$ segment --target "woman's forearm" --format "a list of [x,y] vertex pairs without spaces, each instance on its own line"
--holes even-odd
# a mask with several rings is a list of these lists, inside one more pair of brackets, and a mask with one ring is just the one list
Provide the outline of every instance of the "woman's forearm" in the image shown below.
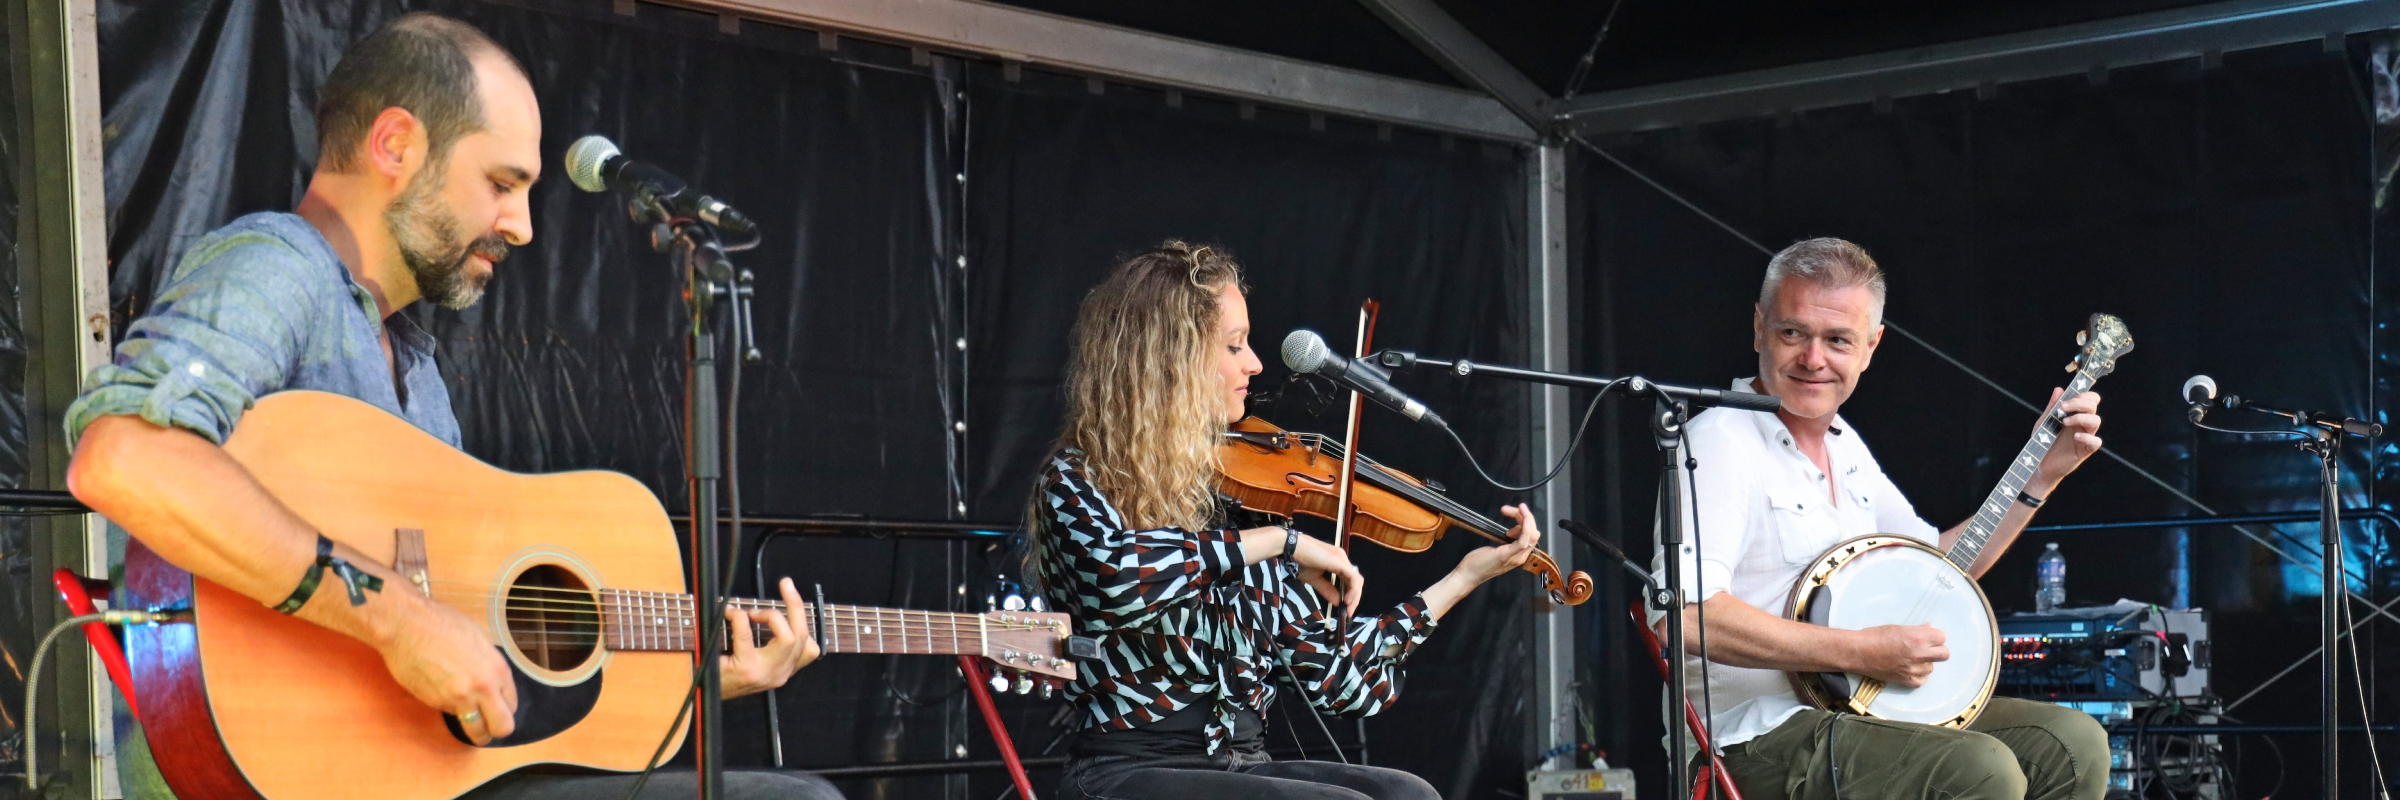
[[1457,603],[1477,588],[1481,582],[1454,571],[1420,592],[1427,604],[1427,614],[1438,621]]
[[1245,567],[1281,556],[1287,544],[1287,529],[1278,525],[1241,530],[1239,534]]

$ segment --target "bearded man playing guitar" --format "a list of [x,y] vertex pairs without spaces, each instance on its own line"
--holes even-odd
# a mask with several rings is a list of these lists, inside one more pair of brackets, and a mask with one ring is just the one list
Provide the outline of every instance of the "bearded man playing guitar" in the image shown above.
[[[1994,697],[1964,730],[1839,713],[1804,705],[1786,673],[1847,673],[1903,687],[1919,687],[1950,654],[1943,632],[1930,625],[1885,625],[1850,631],[1780,617],[1803,570],[1835,544],[1879,531],[1949,548],[1966,524],[1941,532],[1920,519],[1837,410],[1852,393],[1881,340],[1886,281],[1864,249],[1837,238],[1800,241],[1772,257],[1753,316],[1759,377],[1734,382],[1733,389],[1780,397],[1783,409],[1772,415],[1718,408],[1691,419],[1686,444],[1698,463],[1692,483],[1698,537],[1696,607],[1686,607],[1686,682],[1694,705],[1702,704],[1729,775],[1748,800],[1792,798],[2020,798],[2100,800],[2111,767],[2105,732],[2086,714],[2051,704]],[[1978,577],[1991,566],[2057,484],[2100,447],[2097,394],[2085,392],[2058,406],[2058,436],[1967,572]],[[1701,612],[1705,613],[1707,669],[1702,664]]]
[[[357,675],[358,680],[391,680],[432,710],[455,715],[458,732],[480,746],[515,730],[517,699],[509,667],[487,626],[414,590],[391,568],[326,539],[220,448],[244,412],[267,393],[306,389],[342,394],[372,404],[456,448],[461,437],[425,331],[401,310],[422,299],[455,310],[476,303],[496,264],[533,237],[527,194],[540,172],[540,116],[535,94],[522,67],[505,50],[468,24],[427,13],[398,18],[354,46],[328,76],[316,107],[320,160],[296,212],[246,215],[193,244],[106,366],[95,369],[65,423],[77,445],[68,478],[73,493],[172,564],[250,599],[363,642],[380,654],[390,675]],[[795,589],[784,581],[785,613],[727,611],[728,619],[769,626],[775,637],[764,646],[734,635],[734,653],[721,662],[726,698],[773,689],[817,656]],[[489,783],[469,796],[525,798],[624,796],[635,776],[517,775]],[[728,797],[839,798],[830,783],[803,773],[739,772],[727,775]],[[690,797],[695,778],[685,773],[658,775],[642,797]],[[357,583],[321,565],[342,563],[382,580],[386,590],[357,592]]]

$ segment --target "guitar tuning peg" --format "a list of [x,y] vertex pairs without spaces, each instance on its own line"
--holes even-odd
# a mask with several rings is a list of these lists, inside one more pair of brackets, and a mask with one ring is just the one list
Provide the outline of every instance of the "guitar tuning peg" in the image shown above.
[[994,611],[999,609],[999,602],[996,596],[987,594],[986,601],[987,611]]
[[1046,612],[1046,603],[1042,597],[1038,594],[1030,597],[1028,602],[1031,610],[1035,612]]
[[2075,338],[2076,343],[2078,347],[2084,346],[2087,342],[2088,335],[2088,331],[2078,331]]
[[1055,694],[1055,686],[1053,682],[1049,681],[1041,681],[1039,687],[1039,693],[1042,700],[1051,700]]
[[1007,692],[1010,686],[1010,680],[998,670],[995,670],[989,678],[989,682],[994,692]]
[[1015,693],[1021,696],[1030,694],[1034,687],[1034,682],[1028,677],[1024,673],[1020,672],[1015,683]]
[[2072,373],[2077,372],[2080,366],[2080,361],[2076,362],[2070,362],[2065,368],[2065,372]]
[[1001,602],[1001,607],[1008,611],[1020,611],[1026,609],[1027,601],[1023,596],[1013,593],[1005,596]]

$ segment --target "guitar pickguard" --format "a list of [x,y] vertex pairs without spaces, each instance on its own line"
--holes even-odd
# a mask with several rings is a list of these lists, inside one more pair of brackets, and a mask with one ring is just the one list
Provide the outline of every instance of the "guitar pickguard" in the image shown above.
[[[518,746],[542,741],[571,728],[589,715],[599,698],[605,669],[593,672],[587,680],[569,686],[557,686],[533,679],[512,661],[510,667],[516,690],[515,730],[508,736],[494,739],[482,747],[492,748]],[[472,744],[455,716],[445,713],[442,718],[449,732],[461,742]]]

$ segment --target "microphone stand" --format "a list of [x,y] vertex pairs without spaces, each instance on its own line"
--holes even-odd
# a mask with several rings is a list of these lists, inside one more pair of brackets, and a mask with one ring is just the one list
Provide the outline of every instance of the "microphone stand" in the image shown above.
[[[1690,403],[1660,394],[1649,422],[1662,473],[1658,500],[1657,551],[1664,554],[1664,586],[1650,596],[1650,607],[1664,613],[1666,661],[1672,676],[1665,680],[1670,716],[1689,707],[1688,687],[1684,678],[1687,654],[1683,609],[1688,604],[1681,557],[1692,549],[1686,545],[1683,514],[1688,488],[1684,484],[1684,464],[1679,464],[1683,432],[1690,416]],[[1668,735],[1669,783],[1679,793],[1694,785],[1688,773],[1691,764],[1686,735]],[[1698,743],[1704,750],[1712,745],[1708,740]]]
[[698,631],[693,660],[699,695],[695,702],[697,780],[702,800],[718,800],[723,794],[724,748],[721,675],[716,662],[724,643],[719,634],[734,635],[723,622],[722,557],[718,543],[719,493],[724,476],[724,448],[717,360],[719,309],[730,307],[741,358],[755,359],[757,353],[750,323],[751,273],[735,268],[712,227],[693,219],[671,219],[654,198],[638,197],[630,203],[636,222],[648,223],[653,249],[667,255],[674,270],[685,279],[684,298],[690,320],[686,393],[689,517],[697,522],[691,526],[691,555],[694,623]]
[[[2352,435],[2369,438],[2383,434],[2383,426],[2329,413],[2290,410],[2267,406],[2229,395],[2224,398],[2222,408],[2247,410],[2284,417],[2302,430],[2294,433],[2304,438],[2297,447],[2318,457],[2320,481],[2321,584],[2320,635],[2323,651],[2320,680],[2321,748],[2321,769],[2325,780],[2324,797],[2338,797],[2339,675],[2339,639],[2343,634],[2341,623],[2347,600],[2346,554],[2340,529],[2339,460],[2343,438]],[[2206,405],[2196,404],[2192,416],[2193,424],[2218,431],[2202,423]]]
[[[1632,395],[1649,395],[1657,403],[1649,422],[1662,471],[1659,498],[1660,517],[1655,533],[1658,552],[1666,555],[1663,585],[1648,593],[1650,607],[1663,613],[1666,630],[1665,658],[1674,674],[1666,683],[1670,716],[1688,706],[1688,688],[1682,678],[1687,656],[1683,612],[1688,603],[1681,558],[1695,550],[1688,542],[1683,516],[1691,501],[1685,478],[1698,462],[1681,450],[1684,430],[1694,409],[1722,405],[1766,413],[1781,405],[1774,397],[1719,389],[1677,386],[1652,382],[1638,376],[1616,379],[1482,364],[1466,360],[1446,361],[1419,357],[1409,351],[1387,350],[1373,357],[1392,370],[1413,367],[1437,369],[1462,378],[1479,374],[1551,385],[1592,388],[1616,386]],[[1679,793],[1693,787],[1689,772],[1692,762],[1684,735],[1669,735],[1669,783]],[[1713,731],[1706,731],[1708,741],[1699,744],[1712,754]]]
[[2320,636],[2324,649],[2321,661],[2322,768],[2325,782],[2324,797],[2339,797],[2338,750],[2339,667],[2340,653],[2337,643],[2342,631],[2341,621],[2347,591],[2346,560],[2339,523],[2341,504],[2339,496],[2339,455],[2344,434],[2341,429],[2316,426],[2310,432],[2314,435],[2300,445],[2301,449],[2317,455],[2320,461],[2321,497],[2321,627]]

